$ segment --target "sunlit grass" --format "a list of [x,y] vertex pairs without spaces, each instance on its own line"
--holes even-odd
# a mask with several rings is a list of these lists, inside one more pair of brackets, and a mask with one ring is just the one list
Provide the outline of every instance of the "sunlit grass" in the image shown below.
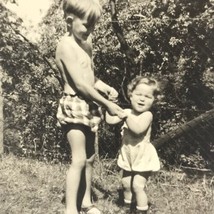
[[[2,214],[55,214],[63,213],[64,206],[61,202],[65,188],[65,176],[68,165],[58,164],[49,164],[30,159],[20,158],[10,155],[4,155],[0,161],[0,210]],[[147,188],[148,195],[150,200],[154,206],[150,213],[163,214],[210,214],[214,213],[214,193],[213,189],[214,179],[213,174],[206,175],[193,173],[190,175],[185,173],[179,169],[173,169],[169,171],[162,170],[150,178]],[[119,213],[121,206],[119,195],[119,191],[121,189],[120,180],[120,175],[114,159],[103,159],[95,162],[95,170],[93,180],[93,197],[97,205],[102,209],[104,214],[112,214]]]
[[0,209],[2,214],[10,213],[23,214],[30,214],[36,213],[40,214],[45,213],[63,213],[59,211],[61,211],[63,207],[61,203],[62,192],[64,189],[64,175],[66,171],[66,167],[59,165],[49,165],[33,160],[19,158],[12,156],[5,156],[1,159],[0,166],[0,196],[1,194],[0,203]]

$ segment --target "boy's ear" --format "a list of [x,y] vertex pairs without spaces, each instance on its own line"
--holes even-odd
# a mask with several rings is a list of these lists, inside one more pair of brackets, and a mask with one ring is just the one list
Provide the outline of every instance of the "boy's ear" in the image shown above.
[[74,18],[72,18],[74,17],[70,15],[66,17],[66,20],[67,24],[71,26]]

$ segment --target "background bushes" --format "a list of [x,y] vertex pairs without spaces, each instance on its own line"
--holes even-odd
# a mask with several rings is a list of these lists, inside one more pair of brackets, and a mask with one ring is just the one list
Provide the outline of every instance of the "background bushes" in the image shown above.
[[[163,87],[163,93],[164,97],[153,110],[155,117],[152,140],[155,140],[195,118],[213,108],[214,77],[213,70],[214,49],[213,40],[214,31],[213,16],[213,2],[208,0],[193,1],[187,0],[161,1],[150,0],[152,1],[129,1],[129,5],[118,0],[115,5],[117,10],[116,17],[112,17],[110,5],[103,0],[103,15],[93,35],[95,72],[97,76],[118,90],[120,94],[119,103],[122,107],[128,107],[129,103],[126,97],[126,88],[129,81],[137,75],[151,75],[161,80]],[[56,45],[60,37],[65,31],[62,12],[58,0],[52,6],[38,29],[42,36],[38,43],[31,43],[23,34],[21,21],[8,11],[3,4],[0,5],[1,15],[1,39],[0,47],[4,105],[4,137],[5,151],[46,160],[59,161],[69,159],[69,150],[62,133],[56,126],[56,119],[55,115],[58,101],[61,94],[60,78],[54,62],[54,56]],[[179,138],[173,139],[159,149],[159,153],[165,163],[180,164],[205,167],[210,160],[202,149],[206,147],[207,154],[213,151],[213,120],[209,120],[209,123],[197,123],[190,131],[186,132]],[[99,134],[99,149],[101,156],[116,157],[120,143],[120,126],[110,127],[102,122]],[[125,43],[126,47],[118,37],[119,33]],[[10,17],[14,17],[13,22]]]

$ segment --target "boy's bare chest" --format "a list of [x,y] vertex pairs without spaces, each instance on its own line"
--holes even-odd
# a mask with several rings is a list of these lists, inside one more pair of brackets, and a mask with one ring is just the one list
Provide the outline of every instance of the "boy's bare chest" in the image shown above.
[[77,52],[77,59],[79,66],[80,70],[77,72],[80,72],[81,76],[87,81],[91,81],[93,80],[94,82],[94,75],[93,64],[91,56],[91,54],[88,50],[80,49]]
[[78,53],[77,58],[79,64],[81,68],[81,69],[85,70],[92,69],[92,60],[88,54],[84,53],[80,53],[82,52]]
[[86,46],[80,47],[82,46],[77,46],[76,49],[76,54],[77,58],[76,56],[78,62],[81,67],[81,68],[85,69],[89,69],[92,68],[92,52],[87,46],[85,47]]

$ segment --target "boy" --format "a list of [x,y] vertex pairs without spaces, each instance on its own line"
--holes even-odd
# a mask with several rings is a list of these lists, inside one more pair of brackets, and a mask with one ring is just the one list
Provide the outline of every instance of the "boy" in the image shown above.
[[56,54],[56,62],[61,74],[64,84],[64,92],[59,105],[57,115],[58,121],[65,131],[72,153],[72,162],[67,174],[66,185],[66,214],[78,214],[77,199],[81,178],[84,174],[85,192],[82,202],[82,211],[88,214],[100,214],[101,212],[92,204],[91,197],[91,185],[92,169],[95,153],[94,148],[95,136],[101,116],[100,110],[97,104],[103,106],[107,110],[110,115],[116,115],[123,119],[125,113],[119,106],[100,95],[97,91],[101,91],[115,100],[118,94],[116,90],[96,78],[94,74],[92,59],[92,44],[90,34],[94,29],[96,23],[101,15],[101,8],[97,0],[65,0],[63,5],[64,15],[67,25],[67,34],[62,38],[57,47]]

